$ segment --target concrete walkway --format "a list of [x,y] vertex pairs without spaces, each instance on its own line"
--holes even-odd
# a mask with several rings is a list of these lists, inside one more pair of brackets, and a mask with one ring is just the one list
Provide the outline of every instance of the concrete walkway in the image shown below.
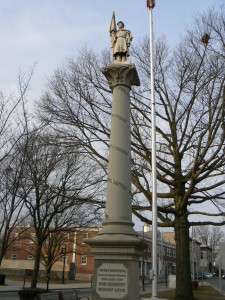
[[[58,283],[51,283],[50,281],[49,286],[49,290],[54,290],[71,289],[75,289],[73,288],[80,289],[91,289],[91,282],[82,282],[64,283],[66,284]],[[5,285],[0,285],[0,292],[8,292],[17,291],[23,289],[23,281],[21,281],[11,280],[6,278],[5,283]],[[147,294],[145,293],[151,292],[152,287],[151,284],[145,284],[145,291],[143,291],[143,287],[141,282],[141,280],[139,284],[140,294]],[[159,291],[167,289],[165,283],[159,283],[158,285],[158,289]],[[46,289],[46,283],[38,283],[37,286],[39,288]],[[26,282],[25,287],[30,287],[30,282]]]
[[[64,284],[58,283],[51,283],[50,281],[49,285],[49,289],[55,289],[59,290],[64,289],[83,288],[91,288],[91,283],[89,282],[68,283]],[[6,278],[5,283],[5,285],[0,285],[0,292],[17,291],[23,289],[23,281],[21,281],[11,280]],[[46,289],[47,286],[46,283],[38,283],[37,286],[39,288]],[[26,282],[25,286],[26,288],[30,287],[30,282]]]
[[[90,300],[91,300],[91,283],[89,282],[79,282],[75,283],[65,283],[67,284],[55,283],[49,284],[49,290],[57,290],[68,289],[72,289],[76,288],[78,291],[78,295],[81,296],[88,296]],[[13,294],[7,294],[8,293],[13,293],[23,289],[23,281],[18,281],[6,279],[5,285],[3,286],[0,285],[0,299],[3,300],[19,300],[19,297],[17,293]],[[140,298],[145,298],[145,295],[151,292],[152,286],[151,284],[146,284],[145,287],[145,291],[143,291],[143,287],[141,282],[140,280],[139,286],[140,294]],[[158,291],[164,290],[166,289],[166,285],[161,283],[158,286]],[[41,288],[46,289],[46,283],[38,283],[37,287]],[[30,287],[30,282],[26,282],[26,287]]]

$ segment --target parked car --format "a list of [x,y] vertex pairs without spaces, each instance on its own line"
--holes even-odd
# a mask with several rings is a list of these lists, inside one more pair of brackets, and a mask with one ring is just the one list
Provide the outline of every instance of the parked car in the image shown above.
[[198,272],[196,273],[195,274],[195,280],[199,280],[205,277],[202,275],[205,275],[201,272]]
[[225,273],[222,274],[222,279],[225,279]]
[[213,278],[213,274],[211,273],[205,273],[204,276],[205,279],[212,279]]

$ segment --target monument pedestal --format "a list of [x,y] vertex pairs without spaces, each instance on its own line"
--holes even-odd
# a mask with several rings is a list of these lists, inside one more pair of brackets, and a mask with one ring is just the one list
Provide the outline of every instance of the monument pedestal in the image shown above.
[[92,300],[114,299],[135,300],[139,299],[139,259],[145,246],[143,240],[139,239],[137,233],[133,230],[132,214],[131,191],[131,160],[130,153],[131,149],[130,134],[130,92],[131,86],[140,84],[137,72],[134,65],[127,61],[124,63],[118,63],[110,64],[101,71],[106,77],[113,92],[110,142],[109,147],[109,157],[107,187],[105,219],[103,223],[103,228],[96,237],[85,240],[91,246],[95,264],[94,266],[93,289]]
[[113,299],[125,299],[130,300],[134,299],[136,300],[140,298],[139,293],[139,258],[142,254],[141,249],[143,245],[139,238],[135,236],[129,236],[122,234],[118,234],[111,236],[110,234],[101,235],[91,241],[87,242],[92,246],[92,251],[94,255],[95,263],[94,270],[92,300]]

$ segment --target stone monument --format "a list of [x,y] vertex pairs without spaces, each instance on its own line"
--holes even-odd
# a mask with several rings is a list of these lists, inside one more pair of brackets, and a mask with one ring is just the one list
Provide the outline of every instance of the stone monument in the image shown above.
[[113,92],[112,97],[111,132],[110,137],[106,205],[105,219],[103,223],[103,228],[96,237],[85,240],[91,246],[95,262],[94,269],[92,300],[108,299],[114,299],[135,300],[139,299],[139,259],[145,246],[144,242],[140,239],[133,228],[132,215],[131,190],[131,155],[130,126],[130,90],[132,85],[140,86],[140,84],[135,65],[128,61],[130,43],[132,39],[131,32],[124,29],[124,23],[120,21],[117,30],[115,24],[115,17],[114,12],[110,27],[111,44],[113,57],[115,61],[101,70],[108,81],[109,85]]

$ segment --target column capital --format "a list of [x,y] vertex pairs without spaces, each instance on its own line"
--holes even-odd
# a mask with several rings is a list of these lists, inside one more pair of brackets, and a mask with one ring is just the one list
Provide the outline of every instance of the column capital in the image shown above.
[[102,68],[102,72],[105,76],[108,81],[110,88],[112,89],[117,86],[125,86],[129,88],[133,85],[139,86],[140,85],[140,81],[138,75],[135,65],[130,63],[115,63],[107,65],[107,67]]

